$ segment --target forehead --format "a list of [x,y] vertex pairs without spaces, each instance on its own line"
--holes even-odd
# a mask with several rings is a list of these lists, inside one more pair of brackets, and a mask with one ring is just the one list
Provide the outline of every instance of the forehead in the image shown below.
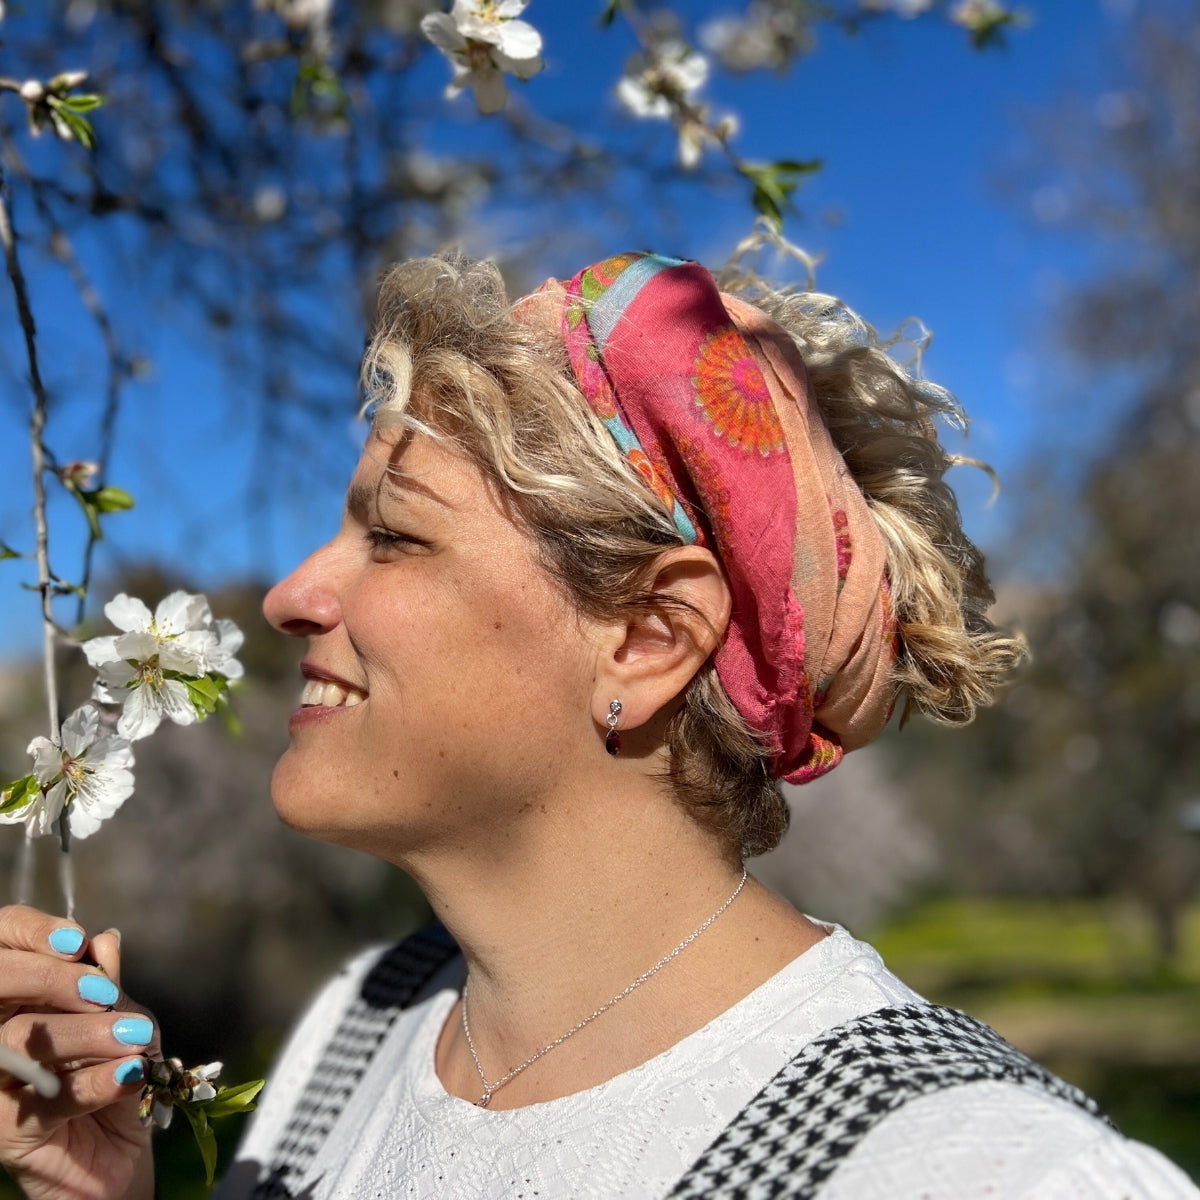
[[448,518],[465,532],[479,526],[493,528],[500,524],[525,537],[524,526],[513,509],[508,497],[454,441],[421,433],[372,430],[346,495],[346,513],[360,520],[395,506],[410,506],[438,518]]

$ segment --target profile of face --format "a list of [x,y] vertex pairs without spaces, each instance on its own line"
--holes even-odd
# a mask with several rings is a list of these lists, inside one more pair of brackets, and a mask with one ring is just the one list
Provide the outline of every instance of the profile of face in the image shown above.
[[406,437],[374,431],[351,482],[339,533],[272,589],[263,604],[267,618],[282,633],[307,639],[303,701],[290,720],[291,740],[273,775],[272,797],[286,823],[313,836],[404,862],[413,851],[480,838],[491,841],[497,854],[522,814],[588,759],[605,753],[591,711],[597,631],[540,563],[531,537],[506,512],[497,490],[453,444],[421,434]]

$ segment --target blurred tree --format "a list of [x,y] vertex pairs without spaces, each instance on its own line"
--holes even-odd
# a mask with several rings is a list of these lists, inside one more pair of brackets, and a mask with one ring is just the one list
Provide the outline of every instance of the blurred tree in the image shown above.
[[[461,28],[503,36],[517,25],[486,0],[460,0],[448,15],[441,0],[380,0],[351,4],[322,0],[67,0],[34,5],[17,1],[0,18],[0,173],[8,183],[17,231],[35,252],[39,298],[71,347],[84,336],[59,284],[69,280],[99,323],[103,347],[83,338],[87,353],[108,358],[107,386],[96,387],[88,422],[103,408],[102,435],[88,454],[108,467],[122,386],[146,371],[168,327],[209,346],[214,370],[198,387],[197,404],[224,403],[230,419],[255,432],[248,508],[259,515],[275,504],[282,463],[320,470],[330,429],[347,419],[374,273],[385,263],[459,240],[475,253],[494,253],[504,240],[512,283],[520,289],[539,282],[535,261],[550,248],[562,262],[596,252],[636,207],[641,228],[668,242],[680,188],[739,189],[762,211],[780,215],[812,163],[796,159],[796,130],[789,125],[770,135],[784,159],[752,163],[737,154],[736,120],[705,102],[704,83],[713,70],[780,72],[815,47],[819,27],[855,31],[865,22],[915,16],[948,16],[980,46],[1000,38],[1012,15],[994,0],[752,0],[712,20],[710,7],[660,3],[651,13],[633,0],[564,7],[554,18],[572,37],[546,46],[579,84],[542,89],[536,78],[481,130],[469,120],[469,100],[447,104],[444,85],[471,86],[482,107],[504,102],[503,72],[477,69],[481,41],[441,54],[423,28],[451,47]],[[75,86],[104,96],[103,108],[64,108]],[[0,375],[0,388],[25,402],[25,380],[20,369]],[[47,133],[93,141],[81,119],[95,129],[92,154]],[[502,214],[519,214],[515,236],[498,232]],[[521,75],[540,69],[541,56],[522,59]],[[51,391],[79,393],[56,372]]]
[[[1016,549],[1038,580],[1021,602],[1035,659],[1018,686],[963,739],[914,729],[890,744],[943,833],[949,876],[970,889],[1134,895],[1153,921],[1164,963],[1177,954],[1181,910],[1200,888],[1200,839],[1190,830],[1200,791],[1200,340],[1200,4],[1167,4],[1141,20],[1130,50],[1126,80],[1101,95],[1090,120],[1081,124],[1075,111],[1042,142],[1053,171],[1037,193],[1058,219],[1111,240],[1111,267],[1066,294],[1060,323],[1064,345],[1085,372],[1086,384],[1066,416],[1079,435],[1065,444],[1100,449],[1087,463],[1057,448],[1031,465],[1040,478],[1028,494],[1024,534]],[[1105,425],[1105,409],[1115,404],[1119,416]]]

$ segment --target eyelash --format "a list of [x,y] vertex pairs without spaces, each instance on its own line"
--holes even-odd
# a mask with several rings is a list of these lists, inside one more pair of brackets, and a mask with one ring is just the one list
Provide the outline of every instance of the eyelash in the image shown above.
[[410,535],[378,527],[372,527],[364,535],[364,540],[372,552],[382,552],[391,550],[411,548],[424,548],[428,544]]

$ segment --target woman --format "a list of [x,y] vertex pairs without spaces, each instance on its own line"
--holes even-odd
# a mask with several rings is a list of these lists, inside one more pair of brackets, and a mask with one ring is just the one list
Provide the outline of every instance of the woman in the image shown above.
[[[281,632],[308,640],[303,696],[271,788],[282,819],[308,834],[386,857],[418,880],[443,927],[355,961],[316,999],[281,1057],[222,1197],[815,1195],[845,1196],[1196,1196],[1188,1181],[1153,1151],[1121,1139],[1084,1099],[968,1019],[924,1004],[847,932],[809,920],[746,875],[742,861],[777,844],[788,820],[777,782],[814,779],[881,730],[898,699],[944,721],[966,722],[1020,658],[1020,646],[984,619],[990,597],[978,553],[962,533],[931,419],[958,411],[946,392],[908,377],[863,324],[827,296],[770,293],[744,278],[737,298],[694,263],[622,254],[510,306],[490,265],[437,259],[396,267],[385,280],[364,376],[375,418],[337,536],[269,594],[265,613]],[[6,1044],[32,1049],[32,1023],[65,1081],[64,1100],[42,1103],[11,1087],[0,1110],[3,1159],[31,1196],[149,1196],[145,1148],[112,1019],[76,999],[80,957],[39,913],[5,913]],[[99,937],[92,951],[115,977],[117,948]],[[33,1021],[25,1004],[57,1010]]]

